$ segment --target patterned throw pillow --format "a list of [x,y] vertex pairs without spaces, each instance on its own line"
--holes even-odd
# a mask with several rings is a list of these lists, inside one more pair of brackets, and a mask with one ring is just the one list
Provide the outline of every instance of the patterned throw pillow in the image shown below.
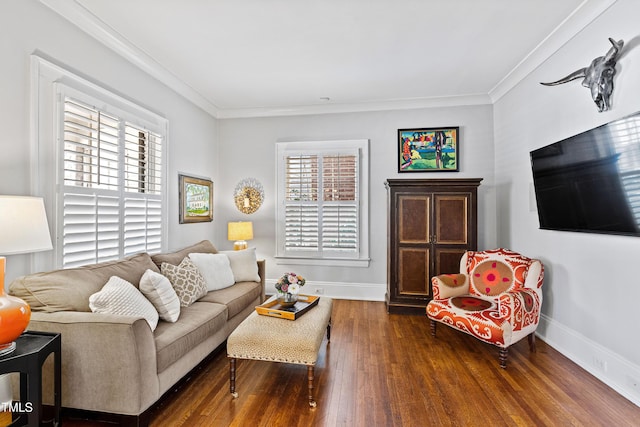
[[92,312],[96,313],[111,314],[127,316],[143,317],[148,323],[152,331],[156,328],[159,316],[155,308],[134,285],[121,278],[116,276],[112,276],[100,291],[91,295],[89,299],[89,305]]
[[193,262],[186,256],[178,267],[167,263],[162,263],[161,268],[162,274],[168,278],[180,300],[181,307],[187,307],[200,298],[207,294],[207,290],[206,283],[202,275]]
[[172,323],[178,320],[180,313],[180,301],[168,278],[150,269],[147,269],[140,280],[139,289],[155,307],[161,319]]

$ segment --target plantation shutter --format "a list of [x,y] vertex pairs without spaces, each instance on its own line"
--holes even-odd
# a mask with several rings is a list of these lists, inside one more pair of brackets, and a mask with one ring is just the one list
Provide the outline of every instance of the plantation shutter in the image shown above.
[[120,232],[119,215],[119,200],[118,196],[99,195],[91,192],[69,191],[63,194],[63,267],[71,267],[117,259],[119,255],[119,236]]
[[125,127],[124,162],[124,190],[126,194],[124,198],[124,256],[142,252],[160,252],[162,243],[162,196],[162,138],[158,135],[127,122]]
[[318,155],[295,155],[286,157],[285,216],[285,250],[318,250],[319,239],[318,194]]
[[113,114],[109,114],[78,100],[65,95],[62,108],[63,122],[62,164],[63,186],[61,195],[62,215],[62,267],[71,267],[117,259],[139,252],[159,252],[162,245],[162,136],[144,129],[140,126],[127,122]]
[[353,149],[351,153],[313,153],[289,154],[284,157],[284,253],[315,253],[317,257],[331,253],[358,253],[359,211],[358,188],[358,154]]
[[358,244],[358,200],[357,196],[358,182],[357,157],[354,153],[349,155],[331,155],[323,156],[323,178],[322,245],[325,250],[333,250],[349,252],[357,252]]

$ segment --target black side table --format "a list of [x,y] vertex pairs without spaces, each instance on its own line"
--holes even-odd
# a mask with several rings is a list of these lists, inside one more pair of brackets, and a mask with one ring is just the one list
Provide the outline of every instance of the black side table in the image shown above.
[[[60,411],[61,407],[61,335],[57,333],[26,331],[16,340],[16,349],[13,353],[0,357],[0,374],[15,372],[20,372],[20,407],[23,412],[14,412],[12,426],[26,425],[33,426],[48,424],[55,426],[61,425]],[[42,421],[42,365],[51,353],[54,353],[54,419]]]

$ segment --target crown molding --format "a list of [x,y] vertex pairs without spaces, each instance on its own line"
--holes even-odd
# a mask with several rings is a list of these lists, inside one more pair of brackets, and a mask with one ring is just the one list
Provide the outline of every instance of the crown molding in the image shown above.
[[43,4],[141,69],[215,118],[219,119],[342,113],[458,106],[493,104],[513,88],[616,2],[618,0],[586,0],[568,17],[561,23],[521,61],[493,88],[486,94],[475,94],[460,96],[404,99],[356,103],[331,103],[314,105],[277,107],[263,107],[232,109],[220,108],[170,72],[156,61],[127,40],[81,5],[77,0],[38,0]]
[[492,104],[489,96],[485,94],[477,94],[475,95],[453,96],[389,100],[355,103],[332,103],[313,105],[285,107],[265,107],[230,109],[219,108],[217,117],[221,119],[303,115],[347,113],[415,109],[426,108]]
[[131,43],[85,8],[75,0],[40,0],[41,3],[60,15],[74,25],[135,65],[145,72],[170,88],[212,116],[217,117],[218,109],[215,105],[201,95],[195,90],[170,72],[151,57]]
[[584,0],[582,4],[575,10],[562,22],[501,80],[494,88],[488,92],[493,104],[507,93],[571,40],[597,18],[614,4],[618,0]]

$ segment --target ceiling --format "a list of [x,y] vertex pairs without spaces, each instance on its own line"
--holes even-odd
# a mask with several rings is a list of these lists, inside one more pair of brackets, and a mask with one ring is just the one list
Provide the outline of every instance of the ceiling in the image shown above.
[[616,0],[225,0],[40,0],[47,5],[216,117],[231,117],[405,108],[441,104],[476,104],[493,102]]

